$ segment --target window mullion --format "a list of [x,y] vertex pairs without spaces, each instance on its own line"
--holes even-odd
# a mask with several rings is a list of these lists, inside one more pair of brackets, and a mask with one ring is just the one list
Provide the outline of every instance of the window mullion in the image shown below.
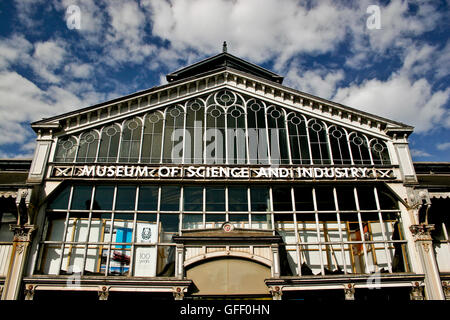
[[[377,210],[380,210],[378,211],[379,221],[381,226],[383,241],[386,258],[388,265],[388,269],[391,274],[392,272],[392,263],[391,258],[389,254],[388,244],[387,242],[386,231],[383,219],[382,220],[382,216],[378,195],[378,191],[376,187],[374,187],[374,193],[376,204]],[[373,245],[374,253],[376,257],[376,254],[375,245]]]
[[313,201],[315,217],[316,227],[316,234],[317,242],[319,247],[319,251],[321,267],[321,274],[325,276],[323,259],[322,248],[322,243],[320,235],[320,231],[318,215],[317,202],[315,188],[312,188]]
[[72,199],[74,186],[71,186],[67,209],[66,218],[63,235],[59,260],[59,266],[57,271],[57,275],[60,275],[60,271],[61,271],[64,253],[68,227],[69,223],[70,219],[69,221],[70,210]]

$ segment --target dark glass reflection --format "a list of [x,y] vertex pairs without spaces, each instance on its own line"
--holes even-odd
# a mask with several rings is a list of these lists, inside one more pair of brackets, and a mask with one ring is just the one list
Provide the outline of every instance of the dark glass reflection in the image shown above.
[[50,202],[49,207],[51,209],[67,209],[68,207],[69,198],[70,194],[71,186],[67,186]]
[[206,190],[206,211],[225,211],[225,188],[223,187],[207,187]]
[[89,210],[90,208],[91,199],[92,191],[92,186],[74,186],[71,209],[74,210]]
[[290,187],[273,187],[272,189],[273,201],[274,211],[292,211],[292,204],[291,191]]
[[114,186],[96,186],[95,192],[93,209],[96,210],[111,210],[112,208],[114,193]]
[[180,195],[180,187],[174,186],[162,186],[161,189],[161,199],[160,210],[163,211],[178,211],[179,209]]
[[312,193],[312,187],[307,186],[309,187],[294,187],[295,207],[297,211],[313,211],[314,209]]
[[229,187],[228,190],[229,207],[229,211],[248,211],[248,199],[247,188],[245,187]]
[[139,191],[138,210],[156,211],[157,210],[158,198],[158,186],[140,186]]
[[118,210],[134,210],[135,206],[136,192],[136,186],[118,186],[117,189],[116,202],[115,209]]
[[316,187],[315,190],[316,199],[317,203],[317,208],[319,211],[328,210],[335,210],[335,205],[334,201],[333,188],[331,187]]
[[268,211],[270,207],[269,188],[265,187],[251,187],[250,189],[251,205],[251,210],[254,211]]
[[184,210],[187,211],[202,211],[203,209],[203,189],[204,188],[200,187],[186,186],[188,187],[184,187],[183,195],[184,205]]

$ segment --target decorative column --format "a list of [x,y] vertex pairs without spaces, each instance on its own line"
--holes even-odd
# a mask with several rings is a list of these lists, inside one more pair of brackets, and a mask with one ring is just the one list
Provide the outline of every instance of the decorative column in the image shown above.
[[175,269],[175,276],[179,279],[183,279],[184,277],[184,245],[182,244],[177,244],[176,247]]
[[279,278],[280,276],[280,264],[279,253],[279,249],[278,245],[272,245],[271,247],[272,253],[273,265],[272,269],[273,277],[275,278]]
[[10,230],[14,233],[12,253],[3,291],[2,300],[17,300],[19,297],[20,287],[27,256],[28,249],[31,242],[32,234],[36,227],[32,225],[10,225]]
[[414,238],[415,246],[425,274],[425,292],[428,300],[444,300],[445,298],[441,285],[441,282],[435,256],[433,250],[432,240],[430,232],[434,230],[434,225],[424,224],[419,224],[417,225],[413,225],[409,228]]

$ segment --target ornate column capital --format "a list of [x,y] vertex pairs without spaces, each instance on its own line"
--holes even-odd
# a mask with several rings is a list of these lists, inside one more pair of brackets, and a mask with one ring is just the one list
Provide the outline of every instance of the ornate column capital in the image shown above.
[[24,252],[25,247],[31,242],[32,238],[32,234],[36,229],[37,228],[33,225],[10,225],[10,229],[14,234],[13,242],[16,243],[16,252],[20,254]]
[[14,232],[14,237],[13,241],[16,242],[29,242],[33,239],[31,239],[32,234],[36,229],[37,228],[33,225],[10,225],[10,231]]
[[443,281],[442,284],[442,286],[445,297],[446,300],[450,300],[450,283],[446,281]]
[[420,240],[432,241],[431,234],[431,230],[432,232],[435,228],[434,224],[420,224],[416,225],[411,225],[409,228],[413,236],[415,241]]
[[173,295],[175,300],[182,300],[184,299],[184,295],[187,290],[187,287],[174,287],[173,290]]
[[413,300],[424,300],[423,291],[423,284],[417,281],[412,283],[412,286],[410,295],[410,299]]
[[33,300],[34,298],[35,290],[35,286],[31,284],[29,284],[25,286],[25,291],[24,289],[25,296],[25,300]]
[[282,300],[282,296],[283,292],[282,291],[282,287],[280,286],[272,286],[268,288],[272,296],[272,299],[275,300]]
[[110,286],[103,286],[99,288],[98,295],[99,300],[105,301],[108,300],[109,294]]
[[344,285],[345,299],[346,300],[355,300],[354,293],[355,295],[355,291],[354,284],[352,283],[348,283]]

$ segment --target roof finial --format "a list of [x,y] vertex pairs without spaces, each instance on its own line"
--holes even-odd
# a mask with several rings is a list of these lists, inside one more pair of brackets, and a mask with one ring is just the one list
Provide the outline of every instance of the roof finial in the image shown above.
[[223,43],[223,53],[227,53],[227,44],[225,40]]

